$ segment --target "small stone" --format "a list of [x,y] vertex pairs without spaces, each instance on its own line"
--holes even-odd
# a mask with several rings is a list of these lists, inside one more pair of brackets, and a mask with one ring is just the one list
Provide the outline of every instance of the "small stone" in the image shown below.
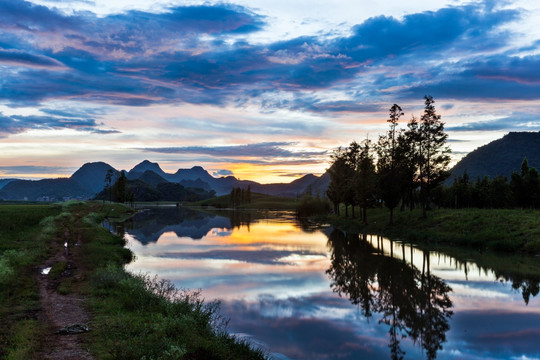
[[74,324],[67,326],[63,327],[57,331],[56,330],[55,334],[66,335],[77,334],[89,331],[89,327],[85,324]]

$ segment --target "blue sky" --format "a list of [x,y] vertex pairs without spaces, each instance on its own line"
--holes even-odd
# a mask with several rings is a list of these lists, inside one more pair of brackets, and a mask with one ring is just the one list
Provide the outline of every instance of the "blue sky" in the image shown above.
[[370,1],[239,1],[235,2],[82,0],[76,1],[40,1],[0,0],[0,177],[42,178],[69,175],[85,162],[105,161],[120,169],[129,169],[144,159],[159,162],[167,172],[200,164],[213,173],[232,173],[241,178],[265,182],[288,181],[303,173],[322,173],[328,166],[328,153],[335,147],[368,137],[374,141],[387,127],[388,109],[396,102],[406,111],[404,122],[421,113],[424,94],[432,95],[448,131],[455,158],[510,131],[538,131],[540,106],[540,5],[532,1],[407,1],[385,1],[383,5]]

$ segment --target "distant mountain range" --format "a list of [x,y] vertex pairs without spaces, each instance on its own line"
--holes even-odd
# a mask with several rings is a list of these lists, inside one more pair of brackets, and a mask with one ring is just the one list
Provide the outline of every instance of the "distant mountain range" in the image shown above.
[[[126,173],[127,178],[155,188],[161,184],[176,183],[186,188],[201,189],[208,191],[214,190],[217,195],[229,194],[233,187],[246,188],[250,186],[252,192],[278,196],[296,197],[307,192],[314,194],[324,194],[330,182],[328,171],[320,177],[310,174],[288,183],[261,184],[253,181],[239,180],[233,176],[215,178],[200,166],[195,166],[190,169],[180,169],[173,174],[164,172],[158,164],[145,160]],[[451,175],[446,183],[451,184],[456,177],[462,175],[466,171],[471,179],[487,176],[493,178],[500,175],[509,177],[514,170],[519,172],[522,161],[526,157],[530,166],[540,169],[540,132],[512,132],[499,139],[491,142],[469,153],[451,169]],[[94,162],[85,164],[68,178],[48,179],[38,180],[0,179],[0,200],[56,201],[70,199],[89,199],[102,191],[105,185],[105,177],[109,169],[113,170],[113,181],[121,172],[104,162]]]
[[511,132],[500,139],[491,142],[486,145],[482,146],[471,152],[458,162],[451,171],[451,175],[446,184],[451,184],[455,178],[462,175],[466,171],[470,179],[474,181],[478,178],[486,176],[493,178],[497,176],[505,176],[509,178],[512,172],[519,172],[523,160],[526,156],[530,167],[534,167],[540,170],[540,132]]
[[[208,191],[214,190],[217,195],[229,194],[233,187],[245,188],[250,187],[251,191],[270,195],[294,197],[309,192],[323,194],[326,190],[330,181],[328,173],[326,173],[320,177],[309,174],[290,183],[261,184],[253,181],[239,180],[233,176],[215,178],[200,166],[195,166],[190,169],[180,169],[174,174],[164,172],[158,164],[145,160],[126,173],[127,180],[136,180],[147,185],[152,188],[168,183],[177,183],[186,188],[201,189]],[[93,197],[105,188],[105,176],[109,170],[113,170],[113,182],[121,172],[105,162],[94,162],[85,164],[68,178],[34,180],[0,179],[0,199],[7,200],[52,201],[71,199],[88,199]]]

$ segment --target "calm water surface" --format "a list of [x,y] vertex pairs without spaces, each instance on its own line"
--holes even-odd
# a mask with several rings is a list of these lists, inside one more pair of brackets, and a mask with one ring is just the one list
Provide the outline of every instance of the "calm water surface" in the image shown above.
[[453,257],[436,251],[426,251],[373,235],[346,234],[333,228],[314,229],[297,223],[291,213],[220,212],[204,213],[183,208],[163,207],[144,210],[124,225],[125,237],[137,259],[126,267],[133,272],[147,272],[172,281],[180,288],[201,289],[204,299],[220,299],[222,314],[231,320],[229,326],[231,331],[266,349],[274,359],[387,359],[391,358],[418,359],[540,359],[540,301],[537,296],[539,290],[540,268],[538,259],[511,258],[477,253],[455,253]]

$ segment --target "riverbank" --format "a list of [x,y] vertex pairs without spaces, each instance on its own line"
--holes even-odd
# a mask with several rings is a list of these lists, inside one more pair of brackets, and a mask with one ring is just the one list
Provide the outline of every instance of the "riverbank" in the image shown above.
[[[0,306],[2,333],[0,337],[0,358],[13,359],[141,359],[264,359],[263,352],[252,350],[248,344],[229,335],[215,303],[204,302],[195,292],[177,290],[170,282],[145,275],[134,275],[124,271],[123,265],[132,260],[132,253],[124,247],[126,241],[99,226],[104,217],[124,217],[133,210],[118,204],[104,204],[97,202],[70,202],[58,205],[0,205],[0,283]],[[71,332],[76,334],[62,335]]]
[[393,239],[422,244],[459,246],[479,250],[489,250],[514,253],[540,254],[540,211],[536,210],[502,209],[436,209],[429,212],[427,218],[422,218],[421,210],[405,211],[394,211],[394,225],[389,225],[389,214],[387,209],[368,209],[368,225],[363,224],[361,219],[334,215],[313,217],[315,221],[321,223],[329,223],[336,227],[350,232],[379,234]]
[[196,202],[188,203],[183,205],[191,207],[214,208],[222,209],[229,208],[255,210],[295,210],[299,203],[299,199],[288,197],[281,197],[257,193],[251,193],[249,201],[245,200],[233,207],[230,195],[224,195]]

